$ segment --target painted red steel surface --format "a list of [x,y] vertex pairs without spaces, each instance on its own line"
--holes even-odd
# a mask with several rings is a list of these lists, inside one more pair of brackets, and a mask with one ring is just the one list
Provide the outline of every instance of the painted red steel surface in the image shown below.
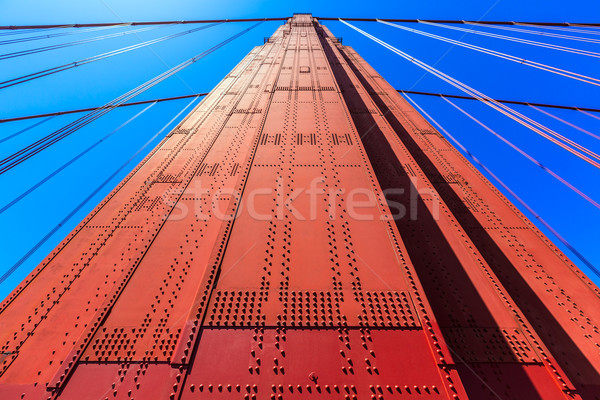
[[[358,55],[308,15],[295,15],[264,44],[251,52],[56,249],[0,306],[0,398],[128,399],[133,398],[210,399],[392,399],[399,398],[498,399],[600,399],[599,290]],[[351,213],[343,193],[365,189],[375,195],[375,202]],[[214,203],[201,194],[204,190],[221,193]],[[391,216],[402,206],[409,214],[397,220]],[[399,188],[396,192],[384,199],[381,190]]]

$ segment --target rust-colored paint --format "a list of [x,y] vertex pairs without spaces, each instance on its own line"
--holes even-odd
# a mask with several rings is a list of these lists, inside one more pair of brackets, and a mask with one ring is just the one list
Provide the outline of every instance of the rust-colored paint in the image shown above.
[[[372,399],[429,398],[444,399],[598,399],[600,291],[352,49],[343,45],[307,13],[290,19],[263,45],[255,48],[49,256],[0,306],[0,398],[127,399],[131,398],[212,399]],[[374,195],[356,211],[345,194],[359,191]],[[405,218],[392,218],[399,206],[408,210]],[[220,195],[206,198],[204,190]]]

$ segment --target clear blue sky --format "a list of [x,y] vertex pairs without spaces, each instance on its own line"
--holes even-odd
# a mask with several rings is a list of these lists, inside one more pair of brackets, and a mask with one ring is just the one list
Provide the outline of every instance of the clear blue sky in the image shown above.
[[[317,16],[442,19],[468,19],[550,21],[600,21],[600,3],[596,1],[444,1],[440,0],[401,2],[331,1],[324,2],[236,1],[201,2],[192,0],[164,1],[40,1],[23,0],[16,2],[0,2],[0,25],[103,22],[110,21],[270,17],[288,16],[295,12],[311,12]],[[84,66],[0,91],[0,118],[101,105],[171,67],[197,54],[250,25],[246,24],[226,24]],[[0,216],[0,274],[11,267],[178,112],[189,100],[160,103],[46,183]],[[441,99],[413,96],[415,100],[431,114],[594,264],[600,266],[599,234],[600,211],[586,202],[465,117],[459,114]],[[600,88],[477,53],[375,23],[356,23],[359,27],[411,54],[493,97],[520,100],[600,108]],[[143,109],[137,106],[117,109],[0,177],[0,208],[84,149]],[[596,200],[600,202],[600,171],[481,104],[457,99],[458,104],[521,147]],[[262,26],[139,96],[138,100],[210,91],[246,53],[274,31],[281,22],[262,23]],[[352,46],[396,88],[461,94],[436,78],[424,75],[420,69],[337,22],[326,22],[327,26],[348,45]],[[4,80],[191,28],[187,25],[169,27],[14,59],[0,61],[0,80]],[[467,34],[464,41],[600,78],[600,60]],[[162,137],[158,137],[27,260],[0,288],[0,298],[6,296],[94,207]],[[54,118],[14,138],[0,143],[0,159],[81,116],[72,115]],[[514,106],[517,110],[598,152],[600,142],[525,106]],[[17,44],[0,46],[0,54],[122,31],[130,28],[113,28],[105,30]],[[574,111],[552,110],[554,114],[592,132],[600,133],[600,121]],[[595,51],[600,51],[600,45],[521,35],[520,37]],[[0,124],[0,140],[36,123],[29,121]],[[414,24],[415,28],[457,39],[463,34]],[[571,253],[558,243],[569,257],[589,273]]]

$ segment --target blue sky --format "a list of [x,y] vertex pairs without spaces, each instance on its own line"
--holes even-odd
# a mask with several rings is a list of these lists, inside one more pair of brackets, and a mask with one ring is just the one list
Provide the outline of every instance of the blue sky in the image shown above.
[[[333,1],[327,2],[235,1],[201,2],[189,0],[171,1],[65,1],[53,2],[23,0],[18,2],[0,2],[0,25],[226,18],[277,17],[311,11],[315,16],[444,19],[469,19],[585,22],[600,14],[600,2],[588,1],[548,1],[443,1],[395,2]],[[159,103],[0,215],[0,275],[12,266],[149,140],[191,100]],[[246,28],[249,22],[221,25],[0,91],[0,118],[100,105]],[[414,95],[415,100],[595,265],[600,266],[599,234],[600,210],[595,208],[440,99]],[[493,97],[509,99],[600,108],[599,87],[547,73],[375,23],[355,23],[359,27]],[[142,110],[144,105],[117,109],[0,177],[0,208],[67,161]],[[466,100],[455,102],[592,197],[600,202],[600,171],[480,103]],[[281,23],[268,22],[137,97],[138,100],[210,91],[253,46],[260,45]],[[326,22],[327,26],[373,65],[396,88],[462,94],[368,39],[338,22]],[[0,81],[195,27],[193,25],[171,26],[39,54],[0,61]],[[600,59],[545,49],[420,25],[412,27],[599,78]],[[0,287],[0,299],[7,295],[94,207],[161,138],[160,134],[34,253]],[[59,116],[0,144],[0,159],[76,119],[81,115]],[[600,142],[527,106],[511,106],[522,113],[599,153]],[[114,28],[10,45],[0,45],[0,54],[118,32],[131,28]],[[554,115],[595,133],[600,133],[600,121],[575,111],[551,110]],[[483,30],[599,52],[600,45],[498,31],[489,28]],[[0,124],[0,140],[38,122],[31,120]],[[596,282],[600,282],[561,243],[557,245]],[[20,37],[7,35],[0,40]]]

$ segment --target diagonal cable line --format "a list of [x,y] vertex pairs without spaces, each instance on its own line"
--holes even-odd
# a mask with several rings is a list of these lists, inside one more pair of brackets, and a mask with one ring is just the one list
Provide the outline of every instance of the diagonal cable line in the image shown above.
[[41,239],[22,257],[3,274],[0,278],[0,285],[7,279],[26,261],[67,222],[96,195],[113,179],[133,160],[182,114],[186,110],[196,101],[196,97],[193,100],[155,134],[139,149],[92,192],[81,202],[66,216],[57,224]]
[[[9,118],[0,119],[0,124],[2,123],[26,120],[55,116],[59,116],[77,113],[87,112],[95,110],[98,106],[93,107],[67,110],[55,112]],[[194,94],[169,97],[165,97],[126,103],[120,105],[117,107],[125,107],[144,104],[147,104],[155,102],[160,102],[177,100],[181,99],[208,95],[208,93],[192,93]],[[4,139],[0,139],[1,144],[6,138]]]
[[[47,30],[61,28],[72,28],[81,29],[90,27],[127,25],[136,26],[146,25],[177,24],[189,24],[208,23],[223,22],[227,23],[250,22],[255,22],[286,21],[292,18],[292,14],[287,16],[254,18],[238,18],[214,19],[174,20],[144,21],[123,21],[120,17],[118,22],[77,23],[55,24],[29,25],[0,25],[0,31],[5,30]],[[600,25],[592,23],[583,24],[586,26]],[[565,23],[557,23],[562,27]],[[414,22],[418,22],[416,19]]]
[[30,33],[34,33],[42,31],[47,31],[51,30],[62,29],[63,28],[57,27],[53,28],[50,28],[46,29],[42,28],[32,29],[16,29],[8,32],[4,32],[0,33],[0,37],[5,36],[10,36],[23,34]]
[[[121,23],[125,23],[123,19],[106,1],[100,0],[100,1],[108,11],[116,17]],[[172,68],[152,47],[149,47],[150,52],[167,68]],[[185,86],[189,89],[192,94],[198,92],[192,88],[178,73],[174,76]],[[227,20],[223,21],[210,21],[210,22],[214,23],[219,22],[230,22]],[[136,33],[136,37],[141,41],[143,40]],[[184,23],[180,21],[176,23]],[[207,24],[209,21],[205,21]]]
[[[0,30],[24,30],[66,28],[72,27],[79,29],[90,27],[122,25],[124,23],[134,26],[143,25],[172,24],[170,23],[187,24],[202,23],[225,22],[229,23],[238,22],[277,21],[286,21],[293,17],[293,15],[278,17],[248,18],[213,19],[207,20],[182,20],[136,21],[123,21],[121,18],[119,22],[82,23],[74,24],[70,23],[64,24],[20,25],[0,25]],[[423,21],[432,22],[460,24],[467,24],[473,22],[489,25],[525,25],[545,28],[554,27],[560,27],[596,29],[600,27],[600,23],[596,22],[567,22],[545,21],[528,22],[526,21],[498,21],[482,20],[491,11],[488,9],[481,18],[477,20],[421,19],[410,19],[382,18],[380,19],[392,22],[411,23],[419,23]],[[313,16],[316,20],[329,21],[337,21],[341,19],[349,21],[366,21],[375,22],[377,18],[356,18]],[[496,0],[496,5],[500,2]]]
[[173,34],[161,37],[121,48],[73,62],[22,76],[8,80],[0,82],[0,89],[2,89],[13,86],[60,72],[118,55],[164,41],[190,34],[200,30],[206,29],[217,25],[217,23],[198,27],[196,28]]
[[600,204],[587,195],[563,178],[554,172],[523,150],[501,135],[456,104],[445,97],[441,96],[443,100],[444,100],[456,109],[465,115],[502,141],[523,156],[549,174],[597,208],[600,209]]
[[576,125],[557,116],[541,109],[533,105],[530,105],[530,107],[536,110],[541,113],[542,113],[575,129],[587,135],[600,140],[600,136],[583,128]]
[[[501,1],[502,0],[496,0],[483,14],[478,20],[473,22],[484,23],[483,18],[489,14],[492,10],[496,8]],[[457,45],[453,45],[448,48],[438,59],[432,66],[436,66],[447,56],[452,52]],[[410,86],[410,90],[415,87],[427,76],[427,72],[424,72],[419,79],[415,80],[415,82]],[[467,34],[463,34],[459,39],[463,39]],[[421,20],[417,20],[416,23],[422,22]],[[376,22],[378,19],[373,20]],[[465,21],[460,22],[464,23]]]
[[596,115],[590,113],[589,110],[578,109],[578,111],[586,115],[595,119],[596,119],[600,120],[600,117]]
[[[11,39],[0,41],[0,45],[5,45],[45,39],[51,38],[71,35],[88,32],[92,32],[102,30],[104,30],[116,27],[128,26],[132,24],[126,23],[122,23],[109,26],[96,27],[87,29],[80,29],[70,30],[66,32],[62,32],[51,34],[47,34],[41,35],[22,38]],[[69,28],[69,26],[65,26],[65,28]],[[53,29],[59,29],[58,27]]]
[[0,54],[0,60],[10,59],[33,54],[64,48],[97,41],[134,34],[163,27],[167,27],[170,25],[161,25],[157,26],[154,26],[110,34],[70,42],[24,50],[10,53]]
[[6,211],[42,185],[79,159],[99,145],[110,137],[154,106],[158,102],[151,103],[128,120],[110,132],[68,161],[39,181],[24,192],[15,198],[0,209],[0,215]]
[[406,94],[403,95],[424,115],[433,123],[466,154],[472,159],[501,186],[510,194],[548,230],[593,272],[596,276],[600,277],[600,270],[597,268],[551,226],[513,191],[466,148],[423,109]]
[[518,26],[522,26],[541,29],[545,29],[558,31],[565,32],[569,32],[581,34],[596,35],[600,35],[600,31],[591,26],[586,28],[592,28],[590,29],[584,29],[584,27],[566,26],[538,26],[526,23],[515,23],[514,25]]
[[343,20],[340,21],[363,35],[423,69],[469,95],[478,99],[488,106],[494,109],[518,123],[526,127],[592,165],[600,169],[600,156],[587,148],[565,137],[536,121],[497,101],[454,78],[440,71],[366,32]]
[[262,21],[245,29],[214,46],[168,70],[137,87],[129,91],[91,112],[16,152],[0,161],[0,175],[66,137],[104,115],[115,108],[180,71],[217,50],[253,29],[262,23]]
[[518,63],[519,64],[528,66],[560,75],[594,85],[600,86],[600,79],[595,78],[555,67],[549,65],[528,60],[497,51],[492,50],[479,46],[473,45],[460,41],[422,31],[383,21],[380,22],[390,26],[439,40],[490,55]]
[[[540,107],[556,109],[561,109],[577,111],[585,111],[599,113],[600,109],[598,108],[592,108],[580,106],[553,104],[542,103],[526,101],[499,99],[494,99],[501,103]],[[404,93],[440,97],[455,98],[459,99],[474,100],[478,100],[476,97],[443,93],[439,93],[419,91],[399,89],[396,89],[397,92]],[[0,124],[4,121],[17,120],[16,118],[28,119],[30,117],[18,117],[11,119],[0,119]],[[51,114],[40,114],[40,116],[46,116]]]
[[[98,106],[85,108],[65,110],[61,111],[36,114],[6,118],[0,118],[0,124],[11,122],[55,116],[92,111]],[[599,113],[600,109],[575,106],[570,106],[511,100],[493,99],[501,103],[540,107],[558,109],[562,109],[585,112],[586,111]],[[151,103],[155,101],[159,102],[176,100],[184,98],[189,98],[197,96],[204,96],[209,93],[191,93],[193,94],[179,96],[156,98],[147,100],[124,103],[118,107],[123,107]],[[427,92],[397,89],[396,91],[403,93],[414,94],[438,97],[442,97],[464,99],[478,101],[476,97],[456,95],[451,94]],[[7,139],[0,139],[1,143]]]
[[54,115],[50,115],[52,116],[48,116],[44,119],[16,132],[16,133],[11,134],[1,139],[0,138],[0,143],[2,143],[34,128],[48,121],[54,117]]
[[[473,22],[468,24],[480,27],[491,28],[500,30],[504,30],[516,32],[555,38],[571,40],[584,42],[595,43],[600,43],[600,39],[591,38],[587,38],[583,37],[570,35],[560,34],[538,30],[525,29],[513,27],[496,25],[487,25]],[[598,34],[598,32],[595,33]]]
[[[423,24],[453,30],[499,39],[545,48],[557,50],[575,54],[588,56],[598,58],[600,58],[600,53],[563,46],[546,43],[525,39],[475,30],[472,28],[467,28],[435,23],[423,22]],[[397,26],[396,24],[386,23],[392,26]],[[600,41],[596,41],[596,43],[600,43]]]

